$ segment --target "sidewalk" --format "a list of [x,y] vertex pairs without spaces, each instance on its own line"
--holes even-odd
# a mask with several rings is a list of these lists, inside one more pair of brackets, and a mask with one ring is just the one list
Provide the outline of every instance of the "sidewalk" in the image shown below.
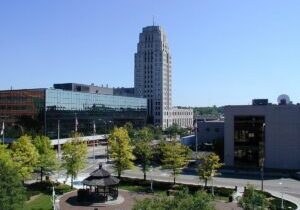
[[283,199],[291,202],[297,205],[297,210],[300,210],[300,198],[295,197],[284,193],[283,194],[279,192],[268,190],[264,190],[274,196],[279,198],[283,197]]

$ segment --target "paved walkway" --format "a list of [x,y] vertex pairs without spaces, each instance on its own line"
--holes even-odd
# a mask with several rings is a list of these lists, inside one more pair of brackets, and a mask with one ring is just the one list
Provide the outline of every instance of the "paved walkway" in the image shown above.
[[[133,207],[136,198],[137,200],[142,199],[152,197],[152,195],[141,193],[132,192],[124,191],[120,190],[119,193],[123,198],[124,196],[124,202],[120,204],[108,206],[91,206],[93,205],[87,206],[82,206],[76,203],[77,190],[66,194],[61,197],[59,202],[60,210],[96,210],[94,209],[101,210],[131,210]],[[238,207],[236,203],[227,203],[220,201],[215,201],[214,204],[215,204],[216,210],[242,210],[242,209]]]

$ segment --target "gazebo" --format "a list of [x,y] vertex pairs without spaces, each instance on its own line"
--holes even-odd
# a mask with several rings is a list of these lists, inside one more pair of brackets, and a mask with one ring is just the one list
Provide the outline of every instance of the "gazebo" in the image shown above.
[[115,200],[118,198],[118,189],[119,179],[116,178],[112,176],[109,172],[102,168],[102,164],[99,164],[99,168],[91,173],[90,176],[83,180],[82,183],[84,186],[86,190],[86,196],[88,201],[97,202],[104,202],[108,201]]

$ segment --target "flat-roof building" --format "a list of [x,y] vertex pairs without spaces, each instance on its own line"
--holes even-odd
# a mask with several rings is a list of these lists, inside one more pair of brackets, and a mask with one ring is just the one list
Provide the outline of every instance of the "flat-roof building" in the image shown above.
[[248,167],[260,167],[264,161],[264,167],[275,169],[300,169],[300,157],[299,153],[300,149],[300,106],[291,104],[282,103],[279,105],[270,104],[265,100],[258,101],[257,100],[252,102],[255,105],[226,106],[224,110],[225,116],[225,146],[224,153],[225,163],[227,166]]
[[73,131],[74,133],[76,127],[77,131],[85,135],[93,135],[93,126],[95,121],[96,129],[96,133],[107,133],[108,129],[116,125],[122,125],[130,121],[134,126],[141,127],[146,124],[147,112],[147,100],[142,98],[119,96],[85,92],[71,91],[49,88],[51,89],[34,89],[8,90],[0,91],[0,120],[5,122],[5,131],[7,137],[27,132],[34,133],[44,134],[48,136],[52,139],[57,138],[58,132],[58,123],[60,128],[60,138],[68,138]]

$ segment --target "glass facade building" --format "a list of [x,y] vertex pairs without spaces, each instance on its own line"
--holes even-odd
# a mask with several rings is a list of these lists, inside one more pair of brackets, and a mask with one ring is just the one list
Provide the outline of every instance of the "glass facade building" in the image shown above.
[[234,162],[236,166],[244,167],[256,167],[260,166],[260,160],[262,156],[264,141],[264,131],[263,126],[265,122],[265,116],[235,116],[234,121]]
[[78,131],[84,135],[92,135],[94,130],[95,123],[96,133],[105,133],[114,126],[120,126],[130,121],[135,127],[140,127],[146,124],[147,101],[143,98],[130,97],[77,92],[54,89],[31,89],[29,90],[16,90],[0,91],[0,117],[9,127],[20,126],[23,133],[33,130],[35,132],[45,134],[52,139],[58,138],[58,125],[60,129],[60,138],[64,138],[69,137],[71,133],[75,131],[76,126]]

